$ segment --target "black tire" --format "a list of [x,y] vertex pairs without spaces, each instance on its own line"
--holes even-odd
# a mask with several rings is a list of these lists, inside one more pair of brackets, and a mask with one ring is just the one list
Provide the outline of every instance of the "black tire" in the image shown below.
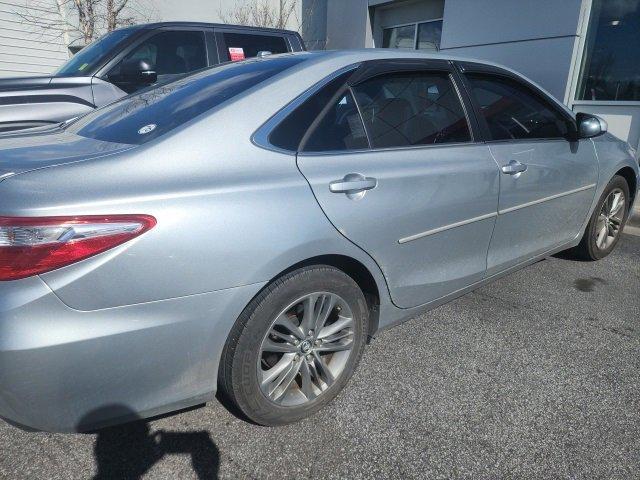
[[[622,176],[616,175],[611,180],[606,187],[593,212],[579,245],[570,251],[571,253],[578,258],[589,261],[593,261],[601,259],[607,256],[613,251],[620,239],[621,233],[628,218],[631,198],[628,183]],[[611,193],[617,189],[622,190],[625,199],[624,208],[624,213],[622,217],[622,223],[617,234],[612,243],[605,248],[599,248],[596,242],[596,228],[599,216],[605,202]]]
[[[231,403],[230,407],[237,409],[250,420],[261,425],[274,426],[292,423],[312,415],[332,401],[348,382],[361,358],[366,341],[368,322],[368,309],[363,293],[353,279],[340,270],[330,266],[318,265],[301,268],[291,272],[272,282],[247,306],[233,327],[223,351],[219,370],[218,387],[223,400]],[[260,388],[258,366],[262,360],[261,346],[275,319],[291,302],[315,292],[327,292],[337,295],[347,303],[353,318],[352,334],[353,344],[342,371],[331,385],[314,399],[300,405],[283,406],[273,402]],[[301,382],[296,375],[296,382]]]

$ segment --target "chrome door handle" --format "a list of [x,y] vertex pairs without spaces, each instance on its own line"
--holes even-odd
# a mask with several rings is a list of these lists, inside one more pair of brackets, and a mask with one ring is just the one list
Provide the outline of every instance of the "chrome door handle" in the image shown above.
[[501,171],[506,174],[512,175],[516,175],[522,173],[524,173],[527,169],[527,165],[519,162],[515,160],[511,160],[508,164],[501,167]]
[[348,174],[343,179],[334,181],[329,184],[329,188],[332,193],[341,193],[354,194],[375,188],[377,185],[377,181],[375,178],[365,177],[359,174]]

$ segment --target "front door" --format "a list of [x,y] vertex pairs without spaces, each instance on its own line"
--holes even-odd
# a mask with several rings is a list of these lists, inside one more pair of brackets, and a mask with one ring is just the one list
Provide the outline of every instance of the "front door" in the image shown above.
[[482,121],[486,123],[490,151],[501,170],[498,215],[487,262],[489,275],[567,243],[579,235],[595,193],[598,169],[594,147],[590,140],[575,140],[570,135],[572,119],[558,107],[533,88],[512,78],[486,73],[467,73],[466,77]]
[[498,169],[486,146],[474,142],[465,111],[447,62],[403,69],[397,62],[388,71],[361,76],[354,85],[337,93],[302,141],[298,162],[300,170],[308,180],[318,201],[329,219],[344,236],[369,253],[380,266],[387,280],[395,304],[406,308],[423,304],[465,287],[483,278],[486,268],[486,256],[495,221],[498,198]]
[[149,85],[142,82],[133,82],[127,78],[123,78],[121,71],[122,67],[126,62],[134,60],[144,60],[152,66],[157,75],[157,84],[167,83],[181,75],[205,68],[209,64],[208,59],[206,38],[204,29],[188,28],[178,28],[174,29],[159,29],[135,45],[107,74],[108,81],[123,91],[129,94]]

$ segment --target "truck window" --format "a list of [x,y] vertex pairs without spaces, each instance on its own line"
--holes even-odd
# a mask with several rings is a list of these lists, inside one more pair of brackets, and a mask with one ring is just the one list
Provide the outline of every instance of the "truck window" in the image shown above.
[[267,51],[274,54],[281,53],[285,53],[289,51],[287,42],[282,36],[236,33],[228,33],[223,33],[224,39],[227,49],[225,53],[226,57],[221,61],[240,60],[246,58],[255,57],[260,51]]
[[132,93],[148,85],[142,83],[138,84],[132,83],[122,75],[123,65],[133,60],[143,60],[149,63],[157,75],[158,83],[165,83],[174,79],[179,75],[199,70],[207,66],[207,54],[204,31],[198,30],[164,30],[155,34],[140,43],[108,73],[107,78],[125,92]]

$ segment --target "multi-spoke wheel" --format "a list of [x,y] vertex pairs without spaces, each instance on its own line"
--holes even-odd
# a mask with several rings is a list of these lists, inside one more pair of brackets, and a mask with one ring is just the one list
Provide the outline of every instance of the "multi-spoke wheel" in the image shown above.
[[257,423],[275,425],[293,422],[312,414],[334,398],[347,382],[357,365],[364,346],[368,316],[364,296],[353,279],[338,269],[326,266],[312,266],[295,271],[274,282],[249,305],[234,327],[224,351],[220,370],[219,387],[225,398],[232,401],[245,415]]
[[258,363],[258,372],[261,389],[272,401],[282,405],[295,405],[313,400],[332,385],[345,368],[354,344],[353,315],[346,301],[336,294],[325,292],[315,292],[296,300],[289,305],[277,316],[262,343]]
[[628,215],[630,194],[628,184],[622,176],[615,176],[609,183],[605,189],[593,213],[580,244],[576,247],[575,252],[581,257],[588,260],[597,260],[605,257],[613,250],[618,241]]
[[625,206],[625,195],[621,188],[615,188],[610,192],[602,206],[597,220],[594,234],[596,246],[601,250],[605,250],[611,246],[616,239],[621,229],[626,211]]

